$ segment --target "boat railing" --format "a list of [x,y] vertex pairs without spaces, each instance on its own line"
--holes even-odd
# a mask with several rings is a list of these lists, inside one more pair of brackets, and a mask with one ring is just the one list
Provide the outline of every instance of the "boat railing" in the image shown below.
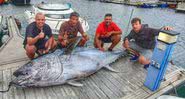
[[9,24],[10,21],[8,21],[9,19],[9,17],[4,17],[7,23],[8,29],[8,33],[9,37],[8,38],[3,44],[0,48],[0,53],[3,49],[13,37],[13,36],[10,32],[9,30],[11,29],[11,26],[9,26],[10,22]]

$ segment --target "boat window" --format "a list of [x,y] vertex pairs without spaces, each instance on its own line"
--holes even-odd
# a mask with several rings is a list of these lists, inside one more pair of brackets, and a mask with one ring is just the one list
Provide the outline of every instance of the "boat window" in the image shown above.
[[45,16],[50,18],[59,19],[69,19],[70,15],[71,14],[46,14]]

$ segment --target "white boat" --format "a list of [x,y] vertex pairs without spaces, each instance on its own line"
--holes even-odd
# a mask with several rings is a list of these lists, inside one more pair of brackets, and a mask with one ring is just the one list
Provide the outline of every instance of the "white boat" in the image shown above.
[[185,3],[181,2],[177,4],[177,6],[176,11],[179,12],[185,12]]
[[[28,23],[29,23],[33,22],[35,18],[35,14],[39,12],[43,12],[41,13],[45,14],[46,18],[46,24],[47,24],[51,27],[53,35],[54,34],[58,34],[59,32],[60,27],[63,22],[68,21],[71,13],[75,11],[71,8],[71,4],[67,4],[69,3],[65,4],[42,4],[34,5],[33,7],[33,11],[29,11],[27,10],[25,11],[26,17],[27,21],[28,19]],[[89,26],[86,20],[81,17],[80,16],[79,20],[85,32],[87,32],[89,30]]]

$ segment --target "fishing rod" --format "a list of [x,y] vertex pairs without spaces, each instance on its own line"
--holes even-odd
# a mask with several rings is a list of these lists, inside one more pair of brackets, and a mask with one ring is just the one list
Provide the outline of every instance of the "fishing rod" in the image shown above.
[[129,21],[127,25],[125,36],[127,36],[128,35],[128,31],[130,24],[131,19],[133,15],[134,9],[132,9],[130,16]]

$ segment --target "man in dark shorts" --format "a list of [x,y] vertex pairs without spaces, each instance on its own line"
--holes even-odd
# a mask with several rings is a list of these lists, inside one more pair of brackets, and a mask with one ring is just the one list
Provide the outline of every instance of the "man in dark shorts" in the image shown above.
[[64,22],[61,26],[60,29],[58,39],[59,46],[63,47],[63,48],[67,47],[70,43],[74,42],[74,40],[76,40],[78,33],[79,31],[82,37],[81,41],[78,44],[78,46],[84,46],[87,40],[88,42],[89,38],[88,36],[84,31],[80,22],[79,21],[79,14],[76,12],[72,12],[74,13],[71,13],[69,21]]
[[94,47],[97,48],[102,51],[106,51],[105,50],[103,47],[104,43],[112,43],[110,47],[107,49],[110,51],[112,51],[114,47],[118,44],[121,39],[121,36],[122,32],[120,28],[112,21],[112,14],[109,14],[109,13],[105,15],[104,20],[104,21],[99,24],[96,30],[94,41]]
[[36,52],[37,54],[40,55],[47,53],[51,50],[55,48],[56,47],[56,43],[52,34],[51,29],[49,26],[50,25],[45,24],[45,15],[41,13],[37,13],[35,17],[35,22],[33,22],[27,26],[26,30],[26,34],[25,37],[24,42],[23,44],[26,51],[27,56],[31,59],[33,59],[35,55]]
[[133,29],[131,30],[129,35],[125,37],[123,44],[123,48],[124,47],[129,50],[130,48],[138,52],[139,52],[140,55],[139,56],[135,56],[130,59],[133,60],[138,60],[139,62],[140,63],[144,65],[144,68],[148,68],[149,64],[150,64],[150,60],[152,56],[154,47],[155,47],[156,41],[156,36],[158,36],[161,29],[168,30],[172,30],[172,28],[168,26],[164,27],[160,29],[156,29],[148,27],[148,25],[142,25],[141,23],[141,19],[137,18],[133,18],[131,22]]

